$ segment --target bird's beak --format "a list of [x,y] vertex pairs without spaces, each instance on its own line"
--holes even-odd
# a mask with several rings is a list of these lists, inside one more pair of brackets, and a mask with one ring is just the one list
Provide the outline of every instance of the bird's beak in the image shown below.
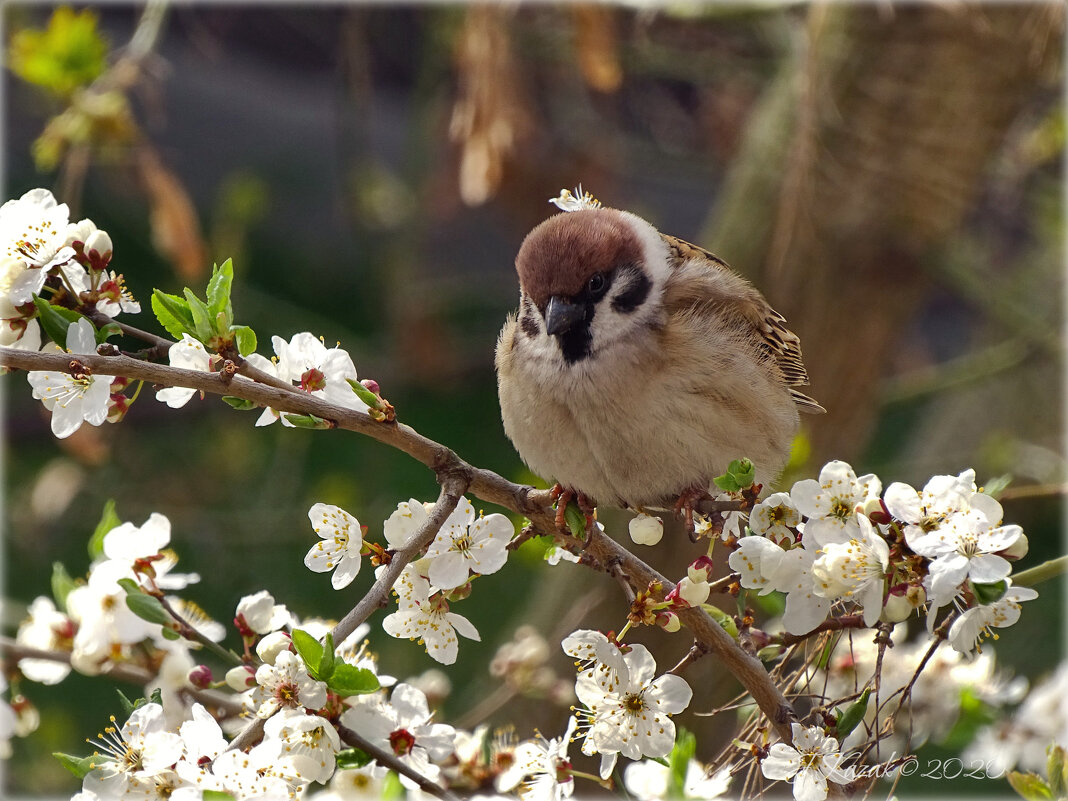
[[549,299],[545,313],[546,328],[549,335],[556,335],[564,333],[572,328],[579,322],[584,319],[586,310],[584,304],[573,303],[559,296],[554,296]]

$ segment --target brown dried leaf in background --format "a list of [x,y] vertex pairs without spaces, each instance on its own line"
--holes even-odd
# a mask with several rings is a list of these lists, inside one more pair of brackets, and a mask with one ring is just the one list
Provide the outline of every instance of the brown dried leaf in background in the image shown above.
[[512,48],[503,9],[485,6],[472,6],[468,11],[458,39],[456,53],[459,93],[450,122],[449,137],[460,145],[459,188],[462,201],[469,206],[479,206],[493,196],[500,185],[505,166],[532,125],[523,98],[524,94]]
[[608,93],[616,92],[622,86],[623,72],[620,61],[614,11],[606,5],[580,4],[571,7],[575,30],[576,52],[581,73],[588,86],[597,91]]
[[138,165],[150,205],[150,220],[154,247],[171,262],[179,276],[186,280],[198,278],[207,273],[207,250],[195,208],[187,191],[177,176],[164,165],[154,150],[146,146],[139,151]]

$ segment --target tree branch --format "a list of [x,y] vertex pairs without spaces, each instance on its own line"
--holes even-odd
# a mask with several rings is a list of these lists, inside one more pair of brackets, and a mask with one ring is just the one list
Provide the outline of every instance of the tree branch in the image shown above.
[[[377,422],[366,413],[340,406],[293,388],[270,387],[239,375],[194,371],[141,361],[130,357],[87,354],[36,353],[0,346],[0,365],[28,370],[48,370],[70,372],[72,360],[78,363],[75,369],[87,368],[94,374],[126,377],[167,386],[181,386],[213,394],[235,396],[284,412],[310,414],[335,423],[340,428],[360,433],[400,450],[435,471],[446,493],[445,478],[451,477],[478,498],[527,517],[538,532],[562,539],[555,526],[555,515],[546,492],[510,482],[492,471],[472,466],[450,449],[398,422]],[[790,723],[797,719],[796,712],[774,684],[759,660],[748,654],[706,613],[693,607],[677,611],[682,622],[690,629],[696,640],[718,657],[751,695],[785,742],[791,742]],[[594,530],[585,549],[596,565],[617,565],[636,591],[646,588],[651,581],[659,581],[668,593],[675,584],[607,536]]]
[[456,796],[444,788],[426,778],[403,762],[394,755],[378,747],[353,730],[339,723],[337,727],[339,736],[346,744],[359,749],[373,757],[379,764],[407,777],[416,783],[421,790],[445,801],[459,801]]

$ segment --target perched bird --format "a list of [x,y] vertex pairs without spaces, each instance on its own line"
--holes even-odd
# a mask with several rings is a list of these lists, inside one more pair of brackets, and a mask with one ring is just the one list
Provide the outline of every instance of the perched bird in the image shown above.
[[550,217],[527,234],[515,259],[520,287],[520,308],[507,319],[495,348],[499,396],[505,431],[527,465],[567,495],[558,507],[558,524],[569,497],[576,497],[587,512],[596,504],[640,508],[687,508],[709,495],[713,478],[724,473],[731,460],[747,456],[755,465],[756,483],[770,483],[782,470],[799,423],[798,411],[823,412],[823,407],[797,389],[808,383],[798,338],[757,290],[710,252],[663,233],[632,213],[604,207],[587,195],[578,199],[565,190],[557,204],[570,210]]

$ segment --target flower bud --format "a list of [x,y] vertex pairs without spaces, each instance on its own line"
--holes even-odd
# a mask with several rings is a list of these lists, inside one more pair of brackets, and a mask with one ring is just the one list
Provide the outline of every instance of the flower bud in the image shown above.
[[88,235],[84,242],[83,250],[89,257],[95,269],[101,269],[110,261],[113,251],[112,240],[106,231],[98,229]]
[[629,522],[629,531],[632,541],[641,545],[656,545],[662,539],[664,530],[663,522],[660,518],[648,515],[644,513],[640,513]]
[[256,686],[255,672],[249,665],[239,665],[229,670],[225,675],[225,683],[236,692],[243,692],[252,687]]
[[450,602],[456,602],[464,600],[468,598],[472,591],[472,583],[469,581],[460,586],[447,591],[443,594],[447,596],[446,600]]
[[381,395],[381,391],[378,382],[373,379],[368,379],[364,378],[359,382],[369,391],[376,395]]
[[911,616],[914,612],[925,604],[927,597],[924,588],[918,585],[904,585],[904,589],[900,591],[896,588],[892,588],[888,596],[880,617],[883,622],[894,623],[902,622]]
[[681,627],[681,621],[678,615],[674,612],[670,610],[663,610],[656,615],[656,624],[667,632],[671,633],[679,631]]
[[705,555],[700,557],[688,566],[688,576],[692,582],[708,582],[712,576],[714,568],[714,564],[712,560],[709,556]]
[[872,523],[883,525],[889,524],[892,520],[892,516],[881,498],[869,498],[862,506],[862,512]]
[[193,668],[188,675],[188,680],[192,686],[201,689],[205,689],[209,687],[213,680],[212,670],[207,666],[202,664]]
[[694,581],[687,577],[680,580],[675,590],[679,598],[691,607],[699,606],[706,601],[710,593],[710,587],[708,583],[704,581]]
[[292,641],[290,635],[284,631],[275,631],[263,637],[256,646],[256,653],[267,664],[273,665],[279,653],[283,651],[289,650]]

